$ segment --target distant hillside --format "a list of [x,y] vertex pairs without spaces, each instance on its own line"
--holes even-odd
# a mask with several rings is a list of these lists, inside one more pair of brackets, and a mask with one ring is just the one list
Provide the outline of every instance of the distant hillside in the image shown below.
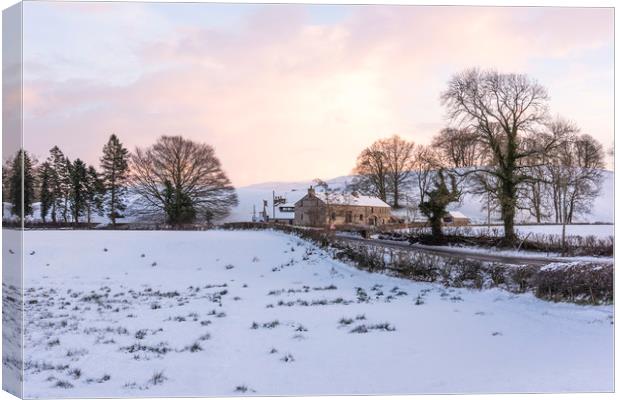
[[[262,210],[263,200],[267,200],[269,205],[268,212],[271,217],[272,211],[272,193],[275,189],[276,195],[284,195],[289,203],[293,203],[305,195],[309,186],[314,183],[310,181],[299,181],[297,182],[270,182],[255,184],[243,187],[237,188],[237,192],[239,199],[239,206],[234,209],[231,214],[225,221],[229,222],[246,221],[251,221],[254,205],[257,212]],[[595,201],[590,214],[581,216],[574,222],[613,222],[614,206],[613,197],[614,173],[610,171],[604,171],[604,179],[601,193]],[[461,211],[475,222],[482,223],[486,222],[486,213],[481,209],[486,199],[466,194],[459,205],[454,205],[450,209]],[[332,189],[341,189],[345,187],[347,182],[353,182],[353,176],[342,176],[326,181]],[[532,222],[530,216],[520,212],[517,222]],[[492,219],[498,220],[499,215],[492,215]]]

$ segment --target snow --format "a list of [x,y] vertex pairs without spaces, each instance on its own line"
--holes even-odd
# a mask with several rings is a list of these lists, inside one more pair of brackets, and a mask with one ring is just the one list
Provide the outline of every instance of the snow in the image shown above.
[[[613,306],[578,306],[573,304],[544,302],[530,294],[516,295],[500,290],[448,289],[436,284],[420,283],[362,271],[336,261],[315,247],[292,236],[266,231],[25,231],[24,240],[25,324],[25,397],[222,396],[250,394],[263,395],[374,394],[605,391],[613,391]],[[370,329],[368,333],[349,333],[358,326],[381,328],[384,322],[390,330]],[[369,296],[367,302],[360,302],[360,289]],[[152,379],[160,371],[165,379]]]
[[448,212],[451,217],[456,218],[463,219],[468,218],[466,215],[461,212],[457,211],[450,211]]
[[323,201],[330,204],[339,205],[364,206],[365,207],[391,207],[380,199],[376,197],[371,196],[357,195],[338,193],[332,193],[328,194],[324,192],[316,192],[316,196]]

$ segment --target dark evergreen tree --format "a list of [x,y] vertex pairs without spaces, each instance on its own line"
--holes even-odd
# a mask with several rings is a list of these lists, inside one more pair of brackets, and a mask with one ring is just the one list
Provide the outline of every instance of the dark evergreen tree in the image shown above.
[[440,242],[443,240],[442,223],[443,218],[448,215],[446,208],[450,203],[458,201],[460,197],[460,192],[457,188],[456,179],[455,175],[449,175],[450,181],[450,189],[446,183],[445,173],[443,169],[439,169],[436,174],[434,181],[434,188],[426,193],[426,200],[420,203],[419,208],[422,213],[427,217],[431,226],[432,235],[435,242]]
[[53,196],[51,184],[52,174],[50,163],[46,161],[41,166],[39,170],[39,178],[40,184],[39,188],[40,204],[40,212],[41,220],[45,223],[48,214],[52,206],[53,200]]
[[74,224],[79,223],[79,218],[84,212],[86,210],[88,197],[87,178],[87,169],[85,164],[80,159],[76,159],[74,162],[69,164],[70,190],[69,202],[69,207]]
[[189,223],[193,222],[196,217],[196,212],[191,199],[188,195],[178,188],[175,188],[169,180],[165,180],[164,189],[162,194],[165,201],[165,211],[167,218],[167,222],[174,225]]
[[101,159],[102,179],[106,193],[106,197],[104,202],[105,210],[113,226],[116,226],[116,220],[123,217],[123,213],[126,208],[125,199],[129,174],[128,157],[128,151],[118,139],[116,135],[112,134],[103,149],[103,155]]
[[93,166],[89,166],[87,171],[86,182],[86,191],[87,195],[86,210],[87,221],[90,225],[93,212],[99,215],[103,215],[103,197],[105,193],[105,189],[99,175]]
[[60,173],[61,195],[62,193],[61,202],[61,208],[63,220],[65,223],[69,222],[69,216],[72,215],[71,208],[71,202],[73,186],[72,178],[71,174],[72,168],[72,162],[67,158],[65,158],[64,168],[59,171]]
[[32,162],[27,152],[23,150],[19,150],[13,161],[13,164],[11,169],[12,173],[10,183],[10,196],[12,205],[12,211],[22,222],[25,215],[32,215],[32,204],[34,197],[34,178]]
[[11,185],[12,171],[13,159],[9,158],[4,163],[2,167],[2,196],[7,202],[10,197],[10,189]]

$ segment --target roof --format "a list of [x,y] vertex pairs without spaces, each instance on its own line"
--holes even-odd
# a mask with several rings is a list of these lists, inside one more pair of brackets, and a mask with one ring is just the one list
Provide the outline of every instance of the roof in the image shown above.
[[457,218],[468,219],[470,218],[468,217],[462,213],[458,211],[448,211],[448,212],[453,218]]
[[365,206],[368,207],[390,207],[389,205],[377,197],[360,195],[354,195],[350,193],[331,193],[327,194],[324,192],[316,192],[316,197],[329,204],[336,205]]

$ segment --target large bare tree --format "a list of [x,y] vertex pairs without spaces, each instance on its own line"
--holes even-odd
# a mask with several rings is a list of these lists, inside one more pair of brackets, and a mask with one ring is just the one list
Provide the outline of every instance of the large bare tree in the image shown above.
[[147,214],[165,216],[167,223],[177,224],[198,221],[209,221],[227,215],[232,207],[238,204],[237,196],[233,187],[223,170],[213,148],[206,144],[197,143],[179,136],[161,136],[153,146],[145,149],[137,148],[131,158],[132,183],[134,189],[140,196],[140,202]]
[[434,179],[434,172],[440,168],[441,162],[439,155],[431,146],[423,145],[417,145],[414,151],[412,166],[412,171],[414,175],[414,179],[418,194],[418,203],[423,203],[426,199],[425,197],[431,186]]
[[356,186],[360,191],[375,195],[385,201],[390,202],[394,208],[399,208],[401,199],[405,193],[405,186],[409,183],[415,146],[413,142],[406,141],[397,135],[378,140],[359,154],[355,171],[359,176]]
[[484,159],[484,153],[477,133],[471,129],[466,129],[444,128],[432,139],[432,147],[436,149],[444,160],[455,168],[460,168],[480,166]]
[[549,162],[546,167],[550,183],[556,222],[560,223],[564,226],[572,222],[576,215],[586,213],[591,209],[592,202],[598,195],[601,189],[602,177],[601,171],[604,166],[604,156],[602,146],[590,136],[580,134],[578,128],[571,124],[561,122],[570,135],[565,136],[551,155]]
[[380,141],[376,141],[370,146],[362,151],[358,157],[356,166],[353,172],[358,175],[353,183],[353,187],[361,192],[373,195],[387,202],[387,187],[388,179],[387,174],[388,172],[387,161]]
[[519,186],[528,179],[526,158],[536,153],[543,153],[551,149],[555,141],[545,141],[543,146],[525,146],[524,138],[544,130],[548,117],[548,96],[544,87],[526,75],[514,74],[505,74],[494,71],[482,71],[475,68],[456,75],[449,82],[448,87],[441,95],[442,104],[447,108],[449,118],[456,127],[471,130],[477,134],[477,138],[489,155],[490,160],[487,167],[472,169],[468,172],[492,175],[497,183],[497,195],[504,227],[504,242],[509,245],[515,244],[517,238],[514,227]]
[[410,178],[415,144],[403,139],[397,134],[383,141],[383,145],[386,156],[388,171],[388,185],[392,195],[392,206],[395,208],[400,208],[400,200],[404,193]]

